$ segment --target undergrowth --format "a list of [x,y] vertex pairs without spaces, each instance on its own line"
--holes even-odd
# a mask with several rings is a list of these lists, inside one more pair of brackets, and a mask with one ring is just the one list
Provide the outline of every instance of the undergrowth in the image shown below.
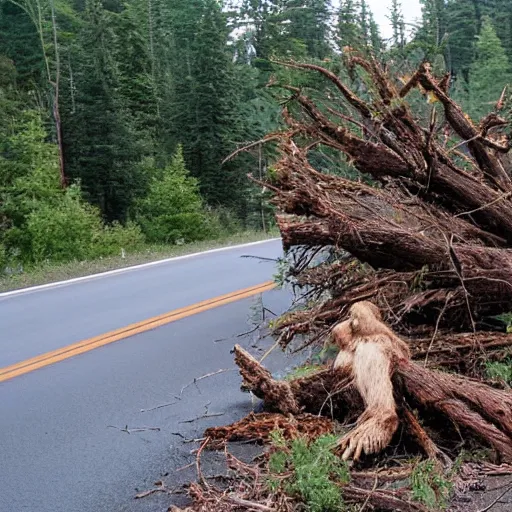
[[417,464],[414,469],[411,476],[412,496],[413,500],[417,501],[425,505],[429,510],[436,511],[445,510],[449,503],[449,499],[452,488],[452,484],[450,481],[450,475],[444,475],[437,469],[434,461],[430,460],[425,460]]
[[485,366],[486,374],[488,378],[499,381],[509,386],[512,386],[512,356],[500,362],[487,362]]
[[298,497],[304,504],[307,510],[311,512],[333,512],[345,510],[342,494],[342,485],[350,482],[350,475],[347,464],[333,453],[333,449],[337,441],[337,437],[333,435],[327,435],[321,436],[311,443],[301,438],[286,442],[279,431],[275,431],[272,435],[273,452],[270,457],[269,464],[270,475],[269,484],[272,489],[276,490],[280,487],[289,495]]

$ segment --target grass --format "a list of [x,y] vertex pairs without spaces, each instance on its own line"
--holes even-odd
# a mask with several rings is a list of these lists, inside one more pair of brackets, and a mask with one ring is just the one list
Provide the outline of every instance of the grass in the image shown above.
[[499,381],[507,385],[512,386],[512,357],[510,357],[501,362],[486,362],[486,373],[488,378]]
[[277,232],[264,233],[260,232],[244,232],[224,238],[181,245],[146,246],[144,250],[132,253],[127,253],[124,258],[120,255],[91,261],[77,261],[61,264],[57,264],[49,262],[25,269],[21,272],[0,277],[0,292],[4,292],[85,276],[155,261],[162,259],[206,251],[212,249],[264,240],[280,236]]
[[449,498],[452,488],[452,484],[448,478],[437,470],[434,461],[430,460],[419,462],[414,469],[411,477],[412,491],[412,499],[423,504],[428,510],[437,511],[445,510],[449,502]]

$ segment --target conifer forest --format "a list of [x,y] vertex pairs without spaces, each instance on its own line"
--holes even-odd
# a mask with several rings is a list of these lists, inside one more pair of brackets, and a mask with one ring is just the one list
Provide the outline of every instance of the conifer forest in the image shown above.
[[[268,86],[275,82],[310,90],[312,95],[328,95],[328,85],[317,76],[277,64],[281,60],[320,64],[336,73],[363,93],[364,84],[342,64],[349,49],[373,55],[380,63],[391,66],[403,80],[424,60],[431,62],[436,73],[450,72],[451,95],[471,115],[481,117],[499,97],[512,72],[512,4],[508,0],[482,1],[476,0],[422,1],[422,17],[414,24],[404,22],[400,1],[390,1],[388,18],[393,37],[384,40],[367,2],[319,0],[125,0],[1,0],[0,7],[0,267],[4,269],[41,262],[92,259],[152,243],[171,244],[211,238],[241,230],[269,230],[275,223],[267,192],[247,178],[248,174],[263,180],[276,161],[275,144],[258,144],[228,160],[231,153],[284,127],[280,109],[290,95],[286,89]],[[316,168],[350,178],[360,175],[350,160],[325,145],[311,154]],[[429,100],[419,98],[417,107],[429,110]]]

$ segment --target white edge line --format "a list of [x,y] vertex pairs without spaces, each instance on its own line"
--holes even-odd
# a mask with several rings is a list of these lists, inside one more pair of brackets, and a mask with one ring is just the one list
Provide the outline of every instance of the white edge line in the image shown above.
[[215,253],[244,248],[281,240],[281,238],[273,238],[249,243],[223,247],[184,255],[122,268],[62,281],[56,282],[0,293],[0,299],[14,296],[29,293],[65,286],[77,283],[101,278],[147,268],[167,263]]

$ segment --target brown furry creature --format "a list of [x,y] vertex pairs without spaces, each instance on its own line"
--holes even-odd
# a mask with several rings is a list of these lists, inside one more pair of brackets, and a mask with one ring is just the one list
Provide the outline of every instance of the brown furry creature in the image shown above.
[[403,358],[410,359],[410,353],[407,344],[395,335],[391,329],[383,322],[379,309],[372,303],[364,301],[352,305],[349,312],[349,319],[333,327],[332,336],[340,351],[334,363],[334,368],[347,376],[351,376],[364,401],[366,409],[359,419],[356,427],[339,441],[345,461],[353,455],[354,460],[358,460],[362,452],[368,454],[380,452],[389,444],[398,426],[398,420],[391,379],[395,361]]

